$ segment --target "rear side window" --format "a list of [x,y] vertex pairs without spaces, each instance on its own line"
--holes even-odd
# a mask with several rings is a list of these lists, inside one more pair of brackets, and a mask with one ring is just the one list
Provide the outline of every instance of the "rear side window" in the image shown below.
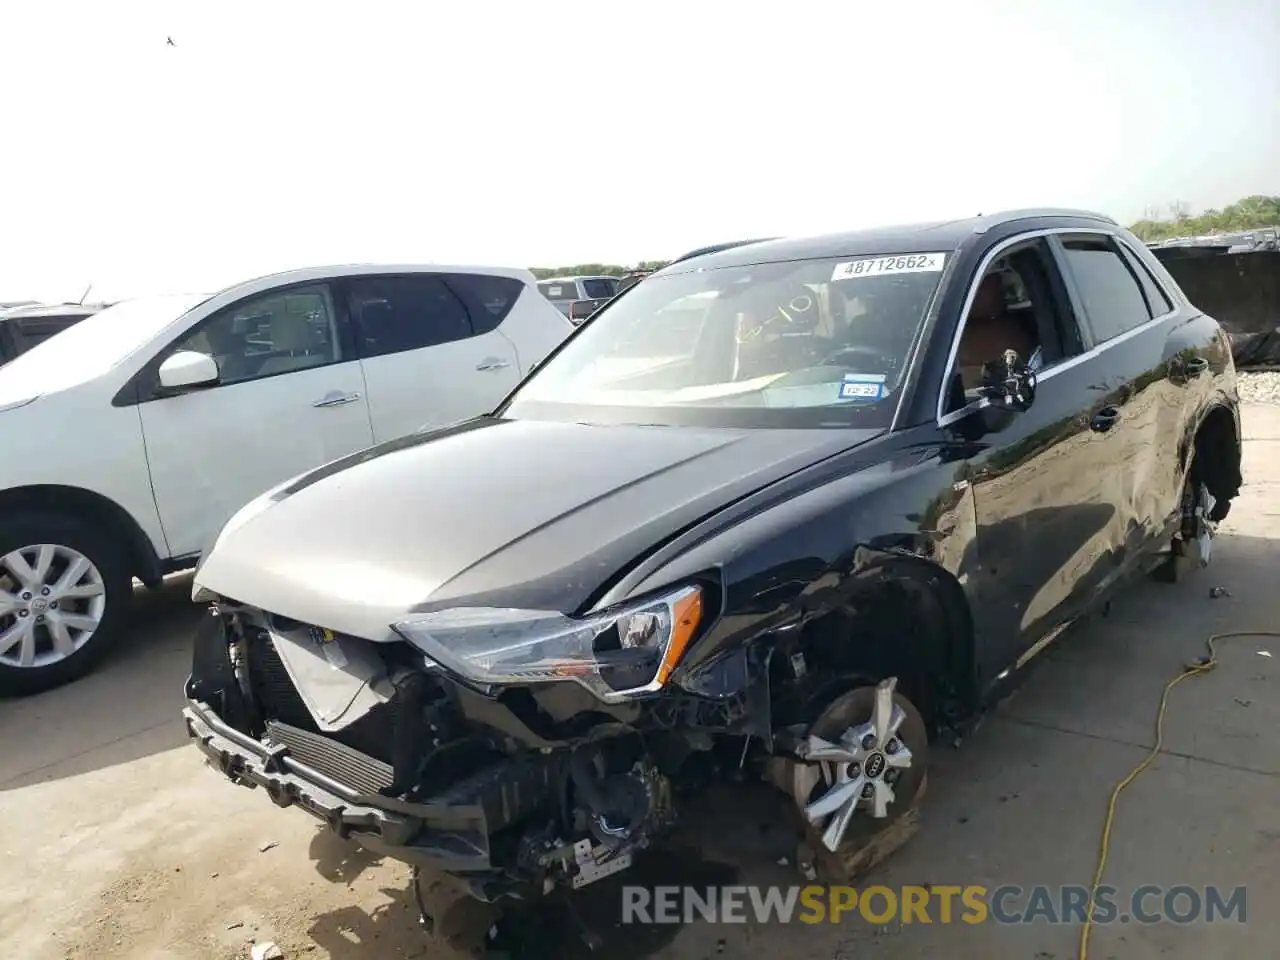
[[61,317],[50,317],[26,320],[13,320],[14,333],[19,345],[18,349],[23,352],[32,348],[59,333],[83,319],[81,315]]
[[1133,271],[1137,276],[1153,316],[1162,316],[1170,312],[1174,309],[1173,305],[1155,280],[1146,264],[1142,262],[1140,258],[1127,248],[1124,253]]
[[523,282],[515,278],[477,274],[452,274],[447,279],[447,283],[463,302],[469,314],[473,333],[477,335],[489,332],[498,327],[510,312],[525,287]]
[[471,337],[473,332],[470,316],[463,303],[438,274],[383,277],[361,277],[351,280],[348,287],[353,317],[357,319],[361,355],[367,358],[425,348]]
[[1070,237],[1062,241],[1066,261],[1097,343],[1105,342],[1150,320],[1151,316],[1141,286],[1128,265],[1108,238],[1087,238]]
[[581,281],[588,299],[607,299],[613,297],[616,292],[617,280],[594,278]]

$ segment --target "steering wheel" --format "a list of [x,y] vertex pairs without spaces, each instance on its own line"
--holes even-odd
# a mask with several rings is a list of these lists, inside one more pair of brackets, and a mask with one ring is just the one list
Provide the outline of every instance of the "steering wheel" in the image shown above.
[[877,348],[865,345],[846,345],[829,354],[821,360],[820,365],[845,365],[845,359],[855,356],[868,357],[876,361],[886,370],[894,365],[895,357]]

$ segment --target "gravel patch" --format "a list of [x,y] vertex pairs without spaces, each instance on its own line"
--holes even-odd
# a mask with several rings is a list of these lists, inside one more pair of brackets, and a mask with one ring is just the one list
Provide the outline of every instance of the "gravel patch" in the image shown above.
[[1280,371],[1239,371],[1238,380],[1240,401],[1244,403],[1259,403],[1280,405]]

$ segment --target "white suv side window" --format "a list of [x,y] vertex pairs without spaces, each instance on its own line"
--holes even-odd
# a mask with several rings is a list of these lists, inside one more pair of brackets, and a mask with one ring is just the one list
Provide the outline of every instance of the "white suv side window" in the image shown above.
[[210,355],[217,361],[222,384],[232,384],[339,362],[343,358],[331,295],[327,286],[322,284],[274,292],[248,299],[222,311],[202,324],[173,351],[192,350]]

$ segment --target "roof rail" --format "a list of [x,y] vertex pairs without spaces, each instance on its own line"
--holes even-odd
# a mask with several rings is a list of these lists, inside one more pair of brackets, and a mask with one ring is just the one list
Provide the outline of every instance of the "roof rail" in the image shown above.
[[697,257],[716,253],[742,246],[777,239],[776,237],[767,237],[733,241],[705,246],[688,252],[672,260],[671,264],[679,263]]
[[1109,216],[1090,210],[1071,208],[1043,207],[1045,208],[1023,208],[996,212],[989,214],[978,214],[976,219],[980,222],[975,226],[975,233],[983,233],[993,224],[1042,217],[1071,217],[1094,220],[1115,226],[1119,226],[1118,222]]

